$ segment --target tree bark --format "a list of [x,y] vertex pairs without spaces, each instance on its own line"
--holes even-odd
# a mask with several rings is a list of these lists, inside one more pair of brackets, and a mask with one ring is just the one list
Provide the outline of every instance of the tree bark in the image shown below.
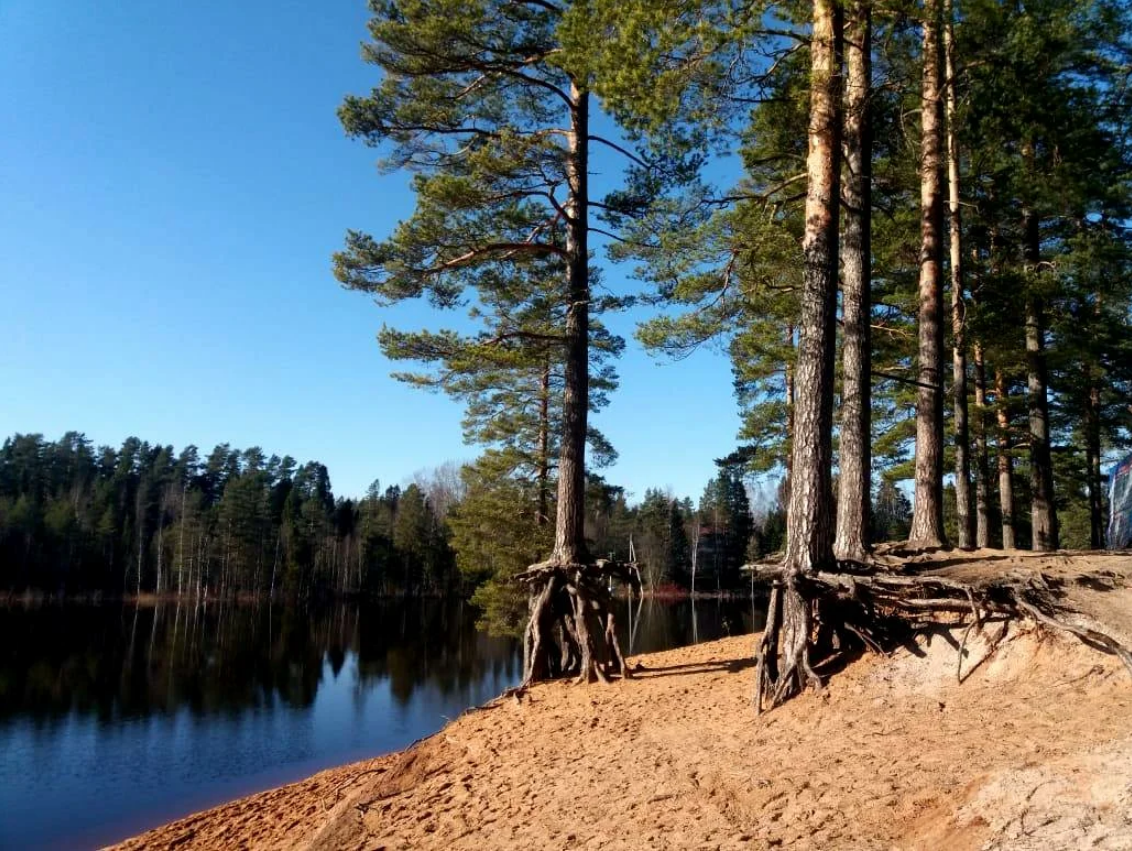
[[[793,464],[793,454],[792,450],[795,427],[795,361],[786,362],[784,370],[784,390],[786,402],[786,437],[789,450],[786,454],[786,468],[783,487],[782,500],[783,504],[788,507],[790,503],[791,481],[791,475]],[[792,323],[787,325],[785,336],[785,342],[792,350],[795,346],[794,338],[795,332],[795,327]]]
[[537,525],[543,528],[549,521],[549,438],[550,364],[548,355],[540,377],[538,455],[537,486],[538,490]]
[[941,164],[942,114],[940,52],[940,0],[925,0],[923,27],[923,61],[921,103],[921,242],[919,280],[919,329],[914,508],[909,543],[919,547],[935,547],[944,544],[942,493],[943,459],[943,374],[942,191]]
[[995,367],[995,401],[998,430],[997,439],[997,463],[998,469],[1002,543],[1003,549],[1014,549],[1016,545],[1014,522],[1013,460],[1010,454],[1011,445],[1009,404],[1005,377],[1002,368]]
[[[1051,456],[1048,405],[1048,384],[1044,337],[1044,308],[1041,297],[1030,289],[1025,302],[1025,330],[1030,439],[1032,547],[1036,551],[1049,551],[1058,549],[1058,535],[1056,511],[1054,504],[1052,460]],[[1026,263],[1032,274],[1036,274],[1040,260],[1040,234],[1038,216],[1032,211],[1025,211],[1024,219]]]
[[971,513],[969,433],[968,416],[966,334],[966,306],[964,288],[960,196],[960,161],[956,125],[957,116],[956,69],[954,54],[952,0],[945,0],[943,32],[946,99],[950,246],[950,272],[953,345],[952,349],[953,371],[953,427],[955,446],[955,481],[958,535],[958,545],[962,550],[971,548],[975,540],[974,519]]
[[838,558],[864,560],[870,545],[871,483],[871,166],[872,148],[870,112],[871,76],[871,11],[868,0],[856,0],[849,5],[845,33],[846,88],[844,130],[844,170],[842,174],[842,194],[845,211],[841,245],[843,337],[839,493],[834,551]]
[[566,207],[567,225],[568,302],[566,316],[563,409],[563,427],[558,474],[558,494],[554,559],[564,564],[580,564],[586,557],[584,538],[584,459],[587,428],[589,383],[588,368],[589,325],[588,176],[589,94],[571,81],[571,129],[568,137],[567,164],[569,195]]
[[1105,528],[1103,506],[1103,481],[1101,473],[1100,412],[1100,388],[1090,371],[1088,393],[1085,416],[1085,433],[1087,470],[1086,475],[1090,517],[1090,548],[1101,549],[1105,546]]
[[985,548],[989,546],[989,508],[990,490],[987,433],[988,428],[986,390],[986,375],[983,349],[981,343],[975,342],[973,349],[974,363],[975,404],[976,408],[975,423],[975,461],[976,547]]
[[834,564],[831,467],[837,284],[839,194],[841,158],[841,30],[840,5],[833,0],[814,0],[811,46],[811,91],[807,165],[808,183],[805,213],[803,288],[796,379],[787,543],[781,582],[773,591],[757,662],[755,712],[777,704],[811,684],[822,685],[810,664],[809,656],[813,635],[813,610],[818,604],[804,596],[800,584],[804,577]]
[[[841,163],[841,90],[839,6],[832,0],[815,0],[813,7],[813,32],[811,44],[811,96],[807,166],[808,188],[805,208],[804,275],[798,356],[796,370],[796,391],[786,563],[790,572],[810,572],[833,563],[833,541],[831,469],[832,447],[832,414],[837,292],[839,175]],[[793,644],[783,652],[796,650]]]

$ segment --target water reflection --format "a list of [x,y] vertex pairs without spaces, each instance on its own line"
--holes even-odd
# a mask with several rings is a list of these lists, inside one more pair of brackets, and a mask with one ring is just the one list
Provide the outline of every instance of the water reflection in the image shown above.
[[185,707],[198,716],[275,706],[308,707],[314,703],[325,660],[336,677],[352,652],[358,659],[359,689],[373,680],[389,678],[394,699],[406,705],[419,685],[429,682],[446,695],[492,673],[509,679],[515,675],[516,647],[512,641],[485,636],[474,629],[474,613],[465,603],[415,602],[339,606],[310,610],[282,607],[165,605],[156,607],[51,607],[3,610],[0,619],[0,721],[20,714],[44,723],[72,713],[95,716],[104,724],[151,714],[169,714]]
[[[476,610],[459,600],[338,604],[314,609],[241,605],[69,606],[0,609],[0,814],[0,848],[92,846],[248,792],[302,777],[320,768],[400,748],[432,732],[466,708],[483,702],[519,680],[521,659],[516,641],[489,637],[475,629]],[[632,607],[622,600],[619,616],[623,645],[638,654],[749,630],[759,625],[749,602],[711,600],[668,602],[647,600]]]
[[617,615],[620,639],[624,650],[633,654],[654,652],[714,640],[731,635],[742,635],[761,629],[765,620],[765,600],[716,599],[712,598],[669,600],[644,598],[629,605],[628,601],[620,600]]

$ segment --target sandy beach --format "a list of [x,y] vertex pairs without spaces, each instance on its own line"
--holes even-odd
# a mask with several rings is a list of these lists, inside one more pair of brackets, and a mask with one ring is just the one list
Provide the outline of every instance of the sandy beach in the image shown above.
[[[120,844],[119,849],[494,849],[565,848],[639,849],[738,848],[955,849],[1132,848],[1132,680],[1118,660],[1065,637],[1016,622],[1000,638],[997,624],[970,638],[959,670],[960,629],[939,629],[889,656],[862,656],[828,678],[828,686],[756,719],[752,706],[754,636],[743,636],[632,659],[634,678],[606,686],[548,683],[470,712],[405,751],[329,771],[174,822]],[[1132,557],[1018,555],[964,559],[939,568],[964,576],[982,570],[1037,570],[1063,578],[1073,606],[1126,642],[1132,640]]]

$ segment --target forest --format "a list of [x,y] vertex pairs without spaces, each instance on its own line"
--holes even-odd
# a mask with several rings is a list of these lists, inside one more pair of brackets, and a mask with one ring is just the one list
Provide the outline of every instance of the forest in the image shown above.
[[[467,595],[489,582],[482,599],[490,600],[495,572],[524,566],[538,551],[523,549],[536,525],[510,519],[493,500],[469,489],[474,470],[449,463],[418,473],[408,485],[383,487],[376,480],[362,499],[335,497],[325,465],[220,444],[204,457],[194,445],[184,449],[128,438],[119,449],[93,446],[81,433],[71,431],[55,442],[33,434],[14,434],[0,446],[0,589],[67,595],[96,592],[112,595],[175,594],[192,598],[264,594],[303,599],[333,595],[402,596]],[[783,514],[776,502],[752,511],[740,472],[731,469],[708,483],[698,503],[649,488],[639,503],[629,504],[623,489],[591,476],[587,528],[594,551],[627,556],[631,537],[648,586],[661,593],[691,590],[694,545],[700,592],[733,591],[743,585],[739,569],[749,556],[763,555],[781,546]],[[501,627],[519,615],[498,609]]]
[[[374,0],[362,57],[378,69],[372,91],[346,97],[338,112],[346,134],[380,150],[382,170],[411,173],[417,208],[386,236],[351,229],[333,264],[339,282],[384,306],[421,298],[451,319],[432,330],[381,329],[384,355],[413,366],[395,376],[465,403],[467,439],[488,449],[473,468],[468,497],[526,508],[541,554],[499,591],[528,597],[525,682],[569,672],[585,680],[625,674],[605,589],[613,577],[632,583],[634,565],[604,555],[587,542],[587,469],[606,464],[613,450],[592,422],[617,386],[613,362],[625,345],[602,320],[642,302],[660,309],[635,332],[645,348],[674,359],[713,343],[728,350],[744,422],[739,445],[724,461],[750,475],[778,476],[786,515],[784,555],[776,567],[751,572],[772,585],[757,691],[773,705],[819,680],[809,660],[833,642],[881,647],[914,612],[969,609],[1057,622],[1049,595],[1015,587],[984,589],[885,574],[872,559],[877,487],[905,481],[914,499],[906,546],[913,552],[942,548],[1104,546],[1105,469],[1129,443],[1132,381],[1132,194],[1130,9],[1115,0],[1039,0],[1024,4],[950,0],[745,3],[672,0]],[[612,273],[627,270],[640,287],[609,286]]]

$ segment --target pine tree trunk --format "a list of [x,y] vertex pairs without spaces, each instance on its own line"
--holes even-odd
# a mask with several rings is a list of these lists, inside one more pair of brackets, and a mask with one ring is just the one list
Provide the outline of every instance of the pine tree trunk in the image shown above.
[[588,410],[589,281],[588,270],[588,167],[589,95],[571,82],[572,126],[569,134],[567,171],[569,186],[567,237],[569,302],[567,307],[565,335],[565,382],[563,398],[563,427],[558,474],[558,499],[554,558],[565,564],[581,563],[586,557],[584,539],[584,463]]
[[997,457],[1002,540],[1002,548],[1007,549],[1014,549],[1016,545],[1014,522],[1013,461],[1011,454],[1010,419],[1006,381],[1002,368],[995,368],[995,401],[998,430],[997,439]]
[[955,444],[955,484],[959,549],[970,549],[975,539],[974,521],[971,512],[970,473],[965,312],[966,308],[964,292],[960,195],[960,160],[956,125],[956,70],[954,54],[952,0],[945,0],[943,33],[946,98],[950,245],[950,266],[953,349],[953,428]]
[[1104,521],[1101,464],[1100,419],[1100,389],[1091,373],[1085,414],[1086,450],[1087,469],[1086,473],[1090,518],[1090,548],[1101,549],[1105,546],[1105,526]]
[[940,54],[940,0],[925,0],[923,27],[923,63],[921,105],[921,243],[919,281],[919,329],[914,510],[909,539],[914,547],[935,547],[944,544],[942,493],[943,459],[943,381],[942,178],[942,114]]
[[808,187],[805,210],[804,279],[796,376],[796,391],[786,563],[790,572],[810,572],[833,563],[833,531],[831,470],[832,448],[832,413],[835,346],[838,245],[839,181],[841,162],[840,8],[831,0],[814,0],[813,19],[810,122],[807,167]]
[[549,521],[549,442],[550,364],[548,355],[540,377],[539,400],[538,468],[537,473],[538,503],[537,525],[543,528]]
[[986,374],[983,349],[981,343],[975,342],[973,349],[976,417],[975,422],[975,436],[976,546],[980,548],[989,547],[990,497],[989,463],[987,439],[988,421],[987,417],[986,384]]
[[[1025,331],[1029,414],[1031,485],[1032,549],[1036,551],[1049,551],[1058,549],[1057,517],[1054,501],[1048,406],[1048,384],[1044,337],[1044,309],[1040,297],[1030,291],[1025,302]],[[1032,212],[1025,212],[1024,219],[1026,262],[1031,271],[1036,274],[1040,258],[1040,235],[1038,217]]]
[[[784,392],[786,403],[786,445],[791,448],[795,429],[795,360],[786,363],[784,370]],[[789,506],[790,498],[791,473],[793,464],[792,449],[786,453],[785,472],[782,497],[784,505]],[[786,327],[785,342],[790,349],[794,349],[795,326],[791,323]]]
[[761,711],[765,699],[772,707],[811,683],[821,685],[809,662],[813,620],[812,605],[797,586],[802,577],[834,564],[831,468],[836,317],[842,96],[840,6],[832,0],[814,0],[811,45],[811,93],[807,164],[808,182],[805,216],[803,288],[796,379],[796,391],[787,546],[780,587],[774,589],[759,653],[756,681],[756,711]]
[[843,337],[839,491],[834,549],[837,558],[863,560],[869,549],[871,494],[871,246],[870,242],[872,141],[869,103],[871,88],[871,14],[868,0],[856,0],[849,6],[845,32],[846,90],[844,128],[844,169],[842,175],[842,194],[845,211],[841,244]]

